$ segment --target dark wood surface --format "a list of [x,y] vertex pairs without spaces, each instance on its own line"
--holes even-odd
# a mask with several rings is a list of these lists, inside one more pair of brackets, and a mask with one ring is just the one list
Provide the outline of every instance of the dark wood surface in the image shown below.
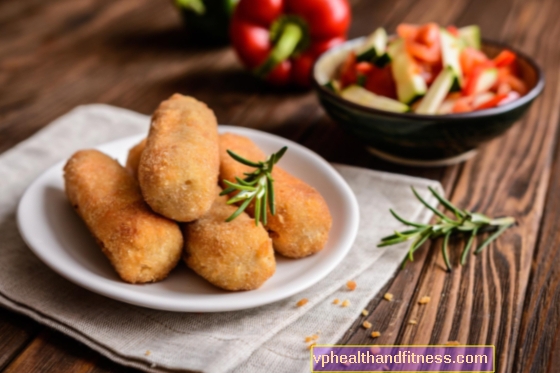
[[[464,267],[445,273],[437,242],[420,250],[415,262],[400,271],[368,305],[368,319],[382,335],[374,343],[381,344],[459,343],[496,345],[498,372],[560,372],[560,153],[557,148],[560,94],[559,0],[352,0],[354,16],[350,37],[364,35],[380,24],[392,32],[400,21],[419,23],[431,21],[455,25],[480,24],[485,37],[508,43],[533,56],[545,70],[547,87],[525,118],[502,137],[482,147],[475,158],[460,166],[420,169],[392,165],[370,155],[325,115],[312,92],[277,91],[262,85],[243,72],[231,48],[212,49],[193,46],[186,39],[179,17],[168,0],[59,0],[55,1],[7,0],[0,2],[0,152],[5,151],[77,105],[102,102],[149,114],[161,100],[176,92],[194,95],[214,109],[220,122],[262,129],[295,140],[332,161],[440,180],[451,200],[460,206],[497,216],[514,215],[520,223]],[[78,343],[27,318],[0,309],[0,368],[7,372],[113,372],[128,371]],[[361,317],[348,331],[340,343],[369,344],[374,342],[360,325],[367,318]],[[453,241],[451,260],[456,264],[462,244]],[[385,290],[395,295],[392,303],[381,299]],[[426,295],[432,297],[428,305],[419,305],[417,300]]]

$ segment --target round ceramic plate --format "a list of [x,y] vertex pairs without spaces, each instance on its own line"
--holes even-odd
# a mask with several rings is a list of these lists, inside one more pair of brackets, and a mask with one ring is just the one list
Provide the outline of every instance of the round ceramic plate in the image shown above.
[[[317,189],[326,200],[333,218],[333,224],[326,247],[320,252],[307,258],[292,260],[276,255],[277,265],[276,273],[260,289],[243,292],[228,292],[214,287],[189,269],[181,262],[164,281],[152,284],[134,285],[121,281],[81,220],[72,209],[64,193],[63,178],[63,167],[66,161],[61,161],[47,170],[29,186],[19,204],[17,218],[20,232],[29,247],[43,262],[65,278],[89,290],[120,301],[155,309],[183,312],[219,312],[253,308],[283,299],[310,287],[330,273],[349,251],[356,237],[359,220],[359,210],[355,196],[344,180],[325,160],[306,148],[283,138],[255,130],[230,126],[220,126],[220,132],[230,132],[249,137],[267,154],[274,152],[286,145],[290,148],[278,165]],[[99,150],[117,159],[124,164],[129,149],[144,137],[140,135],[126,138],[99,146]]]

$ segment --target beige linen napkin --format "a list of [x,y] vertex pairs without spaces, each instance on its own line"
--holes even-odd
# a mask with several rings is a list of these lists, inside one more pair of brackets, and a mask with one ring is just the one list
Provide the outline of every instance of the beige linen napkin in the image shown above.
[[[15,216],[17,204],[26,187],[42,172],[54,163],[71,155],[74,151],[123,137],[147,132],[150,117],[104,105],[89,105],[76,108],[36,134],[0,156],[0,304],[71,336],[118,363],[151,372],[176,372],[191,371],[212,373],[219,372],[309,372],[309,354],[304,338],[321,330],[319,341],[322,345],[336,343],[356,318],[367,303],[396,271],[406,251],[406,245],[381,249],[375,246],[381,237],[401,227],[388,213],[389,208],[394,208],[409,219],[427,222],[431,216],[428,210],[422,208],[412,195],[409,188],[414,185],[428,201],[435,205],[435,199],[427,195],[426,186],[442,189],[438,182],[339,165],[334,165],[356,194],[360,208],[360,229],[353,248],[340,265],[326,278],[300,294],[273,304],[250,310],[213,314],[175,313],[153,310],[129,305],[89,292],[63,279],[39,261],[24,243],[17,230]],[[334,297],[349,300],[351,305],[345,308],[331,304]],[[348,280],[355,280],[358,285],[355,291],[348,291],[345,285]],[[300,298],[309,298],[309,303],[304,307],[294,307]]]

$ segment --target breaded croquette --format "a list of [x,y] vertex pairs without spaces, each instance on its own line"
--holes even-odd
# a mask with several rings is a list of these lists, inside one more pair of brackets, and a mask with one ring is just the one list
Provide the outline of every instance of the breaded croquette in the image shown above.
[[158,281],[164,279],[180,260],[183,244],[183,238],[178,224],[154,213],[143,200],[138,183],[130,173],[115,160],[96,150],[83,150],[74,154],[68,161],[64,169],[65,191],[72,205],[81,217],[119,275],[125,281],[131,283],[142,283]]
[[182,222],[188,222],[198,219],[208,211],[214,200],[215,188],[218,182],[219,162],[219,153],[217,123],[214,113],[203,103],[191,97],[174,94],[171,98],[162,102],[154,114],[145,149],[142,153],[138,170],[138,180],[145,200],[154,211],[171,219]]
[[[316,190],[299,179],[291,175],[279,167],[275,165],[272,175],[274,183],[276,214],[272,215],[268,211],[266,227],[273,241],[274,249],[279,253],[287,257],[294,258],[304,257],[315,253],[323,249],[327,241],[332,222],[331,216],[327,204],[323,198]],[[229,133],[220,135],[220,180],[225,179],[235,183],[235,177],[244,178],[243,172],[252,172],[253,169],[238,162],[226,153],[228,149],[251,161],[260,161],[265,160],[266,156],[249,138]],[[253,215],[253,206],[249,206],[247,210],[249,214]]]
[[129,151],[126,163],[126,168],[134,177],[136,180],[138,177],[138,168],[140,161],[141,156],[144,149],[146,145],[146,139],[144,139],[133,147]]
[[271,241],[266,231],[261,224],[258,225],[244,212],[231,222],[224,222],[238,207],[232,205],[227,205],[227,196],[217,196],[221,190],[216,186],[216,198],[209,212],[195,222],[184,224],[183,229],[185,240],[185,253],[184,257],[186,264],[201,276],[214,285],[223,289],[232,291],[256,289],[275,273],[275,259]]

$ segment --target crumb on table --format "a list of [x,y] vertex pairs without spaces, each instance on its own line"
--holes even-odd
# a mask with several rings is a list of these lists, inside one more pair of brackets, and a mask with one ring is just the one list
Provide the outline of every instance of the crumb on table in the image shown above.
[[338,305],[340,302],[341,301],[337,298],[335,298],[332,303],[336,305]]
[[299,300],[296,305],[298,306],[296,307],[301,307],[308,303],[308,299],[306,298],[302,298],[304,299]]
[[372,324],[370,322],[366,321],[364,321],[362,325],[363,328],[368,329],[372,327]]
[[428,296],[424,296],[417,302],[420,304],[426,304],[430,302],[431,298]]
[[149,356],[151,353],[151,351],[150,350],[146,350],[145,355],[145,356]]
[[392,301],[393,297],[393,294],[387,292],[387,293],[384,294],[383,298],[388,301]]
[[381,336],[381,333],[378,331],[374,331],[371,333],[371,337],[374,338],[376,338]]
[[417,321],[413,319],[410,319],[408,323],[412,325],[416,325],[417,323]]
[[361,313],[363,316],[367,316],[369,315],[369,311],[365,309],[364,310],[363,309]]
[[348,289],[351,291],[355,290],[357,286],[357,285],[355,281],[348,281],[346,284]]
[[344,300],[341,305],[343,307],[348,307],[350,305],[350,301],[348,300]]
[[315,335],[308,336],[305,338],[305,342],[307,343],[312,341],[316,341],[318,339],[318,335],[314,334]]

